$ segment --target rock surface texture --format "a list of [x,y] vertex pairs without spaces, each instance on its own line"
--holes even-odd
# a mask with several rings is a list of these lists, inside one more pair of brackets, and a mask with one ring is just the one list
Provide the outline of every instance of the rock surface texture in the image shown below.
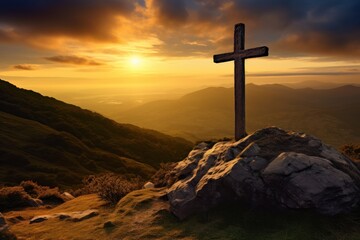
[[221,204],[231,203],[239,201],[246,202],[254,206],[264,206],[291,209],[312,209],[322,214],[333,215],[349,212],[360,205],[360,171],[352,161],[333,148],[323,143],[319,139],[306,134],[294,132],[288,132],[275,127],[270,127],[258,131],[236,142],[232,141],[227,141],[215,143],[201,143],[194,148],[185,159],[177,164],[172,173],[176,181],[167,191],[172,211],[178,218],[183,219],[198,211],[204,211]]

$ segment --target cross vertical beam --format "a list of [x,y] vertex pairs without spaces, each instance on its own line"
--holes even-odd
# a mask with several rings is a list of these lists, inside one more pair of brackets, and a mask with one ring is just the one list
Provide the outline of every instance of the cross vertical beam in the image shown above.
[[[238,140],[246,135],[245,126],[245,68],[244,59],[239,57],[235,57],[234,62],[234,85],[235,107],[235,139]],[[235,25],[234,38],[234,53],[240,53],[244,48],[244,44],[245,40],[244,38],[245,28],[244,24],[240,23]]]
[[215,63],[218,63],[230,61],[234,60],[234,83],[235,105],[235,139],[236,141],[246,136],[245,121],[245,59],[259,57],[264,56],[268,56],[268,48],[264,46],[245,50],[245,37],[244,39],[245,31],[245,26],[243,23],[235,24],[234,39],[234,52],[230,53],[226,53],[214,55],[213,59]]

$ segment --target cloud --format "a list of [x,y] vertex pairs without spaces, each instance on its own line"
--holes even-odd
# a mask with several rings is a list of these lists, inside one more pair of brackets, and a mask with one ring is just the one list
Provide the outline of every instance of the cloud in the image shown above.
[[157,19],[160,24],[167,26],[172,27],[176,25],[182,24],[187,21],[189,15],[186,8],[185,1],[186,0],[154,0],[150,2],[150,6],[155,13]]
[[83,65],[96,66],[103,65],[103,63],[99,62],[89,58],[76,56],[74,55],[60,55],[56,56],[50,57],[45,58],[45,59],[53,62],[78,65]]
[[[162,53],[166,52],[170,55],[202,54],[206,56],[206,51],[212,48],[215,54],[219,51],[228,51],[232,49],[233,35],[233,27],[235,23],[242,22],[246,24],[246,47],[254,47],[260,45],[268,45],[273,56],[285,57],[294,55],[321,56],[357,59],[360,55],[360,19],[357,15],[360,11],[360,2],[356,0],[349,0],[345,1],[337,0],[330,1],[324,0],[306,0],[302,1],[288,0],[275,0],[271,1],[265,0],[183,0],[178,2],[176,8],[162,7],[163,11],[157,11],[157,18],[167,29],[157,33],[160,40],[164,42],[163,46],[158,46]],[[189,46],[185,43],[192,41],[203,43],[197,47]],[[151,1],[161,6],[162,1]],[[173,1],[167,1],[168,5]],[[208,46],[203,48],[204,44]]]
[[77,38],[87,38],[97,40],[113,40],[115,37],[111,30],[118,26],[117,17],[121,16],[125,17],[130,15],[134,10],[136,5],[136,1],[128,0],[53,0],[38,0],[34,1],[22,0],[2,0],[0,3],[0,27],[5,26],[11,29],[19,35],[23,37],[46,36],[65,36]]
[[[209,56],[233,49],[233,28],[235,23],[242,22],[246,24],[246,47],[255,47],[261,45],[269,45],[272,57],[311,56],[319,56],[352,59],[358,59],[360,55],[360,19],[357,15],[360,11],[360,1],[356,0],[271,0],[120,0],[38,0],[34,1],[22,0],[1,0],[0,5],[0,42],[12,42],[48,46],[56,46],[56,39],[69,38],[79,43],[83,42],[90,43],[114,43],[119,44],[119,48],[129,42],[145,40],[149,38],[155,38],[160,42],[151,46],[157,55],[164,56]],[[75,42],[66,42],[69,46]],[[52,41],[45,41],[48,37]]]
[[12,66],[12,68],[19,70],[34,70],[38,69],[38,66],[37,65],[27,64],[20,64]]

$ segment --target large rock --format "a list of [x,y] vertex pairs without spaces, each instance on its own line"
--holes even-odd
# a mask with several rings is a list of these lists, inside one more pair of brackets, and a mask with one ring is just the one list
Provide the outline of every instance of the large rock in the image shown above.
[[205,211],[220,204],[241,201],[246,201],[254,206],[267,206],[291,209],[311,209],[324,214],[332,215],[349,212],[360,205],[360,171],[351,160],[315,137],[300,133],[288,132],[275,127],[260,130],[238,141],[227,141],[215,143],[202,143],[195,147],[183,161],[179,162],[172,172],[176,180],[167,192],[171,207],[171,211],[178,217],[182,219],[198,211]]

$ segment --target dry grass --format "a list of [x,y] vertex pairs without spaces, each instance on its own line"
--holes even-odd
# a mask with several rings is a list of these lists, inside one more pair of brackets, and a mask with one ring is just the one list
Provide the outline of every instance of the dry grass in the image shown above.
[[[27,211],[10,212],[5,214],[6,219],[21,215],[27,220],[12,225],[11,229],[20,239],[39,240],[52,240],[65,239],[69,240],[94,239],[111,240],[120,239],[124,240],[145,239],[167,240],[171,239],[184,240],[213,240],[217,239],[238,240],[273,240],[284,239],[301,240],[305,239],[310,240],[341,240],[360,240],[359,221],[358,214],[353,216],[326,217],[302,212],[287,213],[275,212],[266,212],[234,205],[225,206],[211,211],[206,215],[198,215],[190,218],[185,221],[178,221],[168,210],[170,205],[162,198],[166,193],[166,189],[161,189],[142,189],[130,193],[120,200],[115,209],[110,206],[96,194],[81,196],[65,203],[53,209],[31,209]],[[81,222],[72,222],[53,219],[41,223],[29,225],[28,220],[33,216],[63,212],[82,211],[88,209],[98,209],[100,214],[97,216]],[[103,224],[110,221],[116,226],[104,229]]]

